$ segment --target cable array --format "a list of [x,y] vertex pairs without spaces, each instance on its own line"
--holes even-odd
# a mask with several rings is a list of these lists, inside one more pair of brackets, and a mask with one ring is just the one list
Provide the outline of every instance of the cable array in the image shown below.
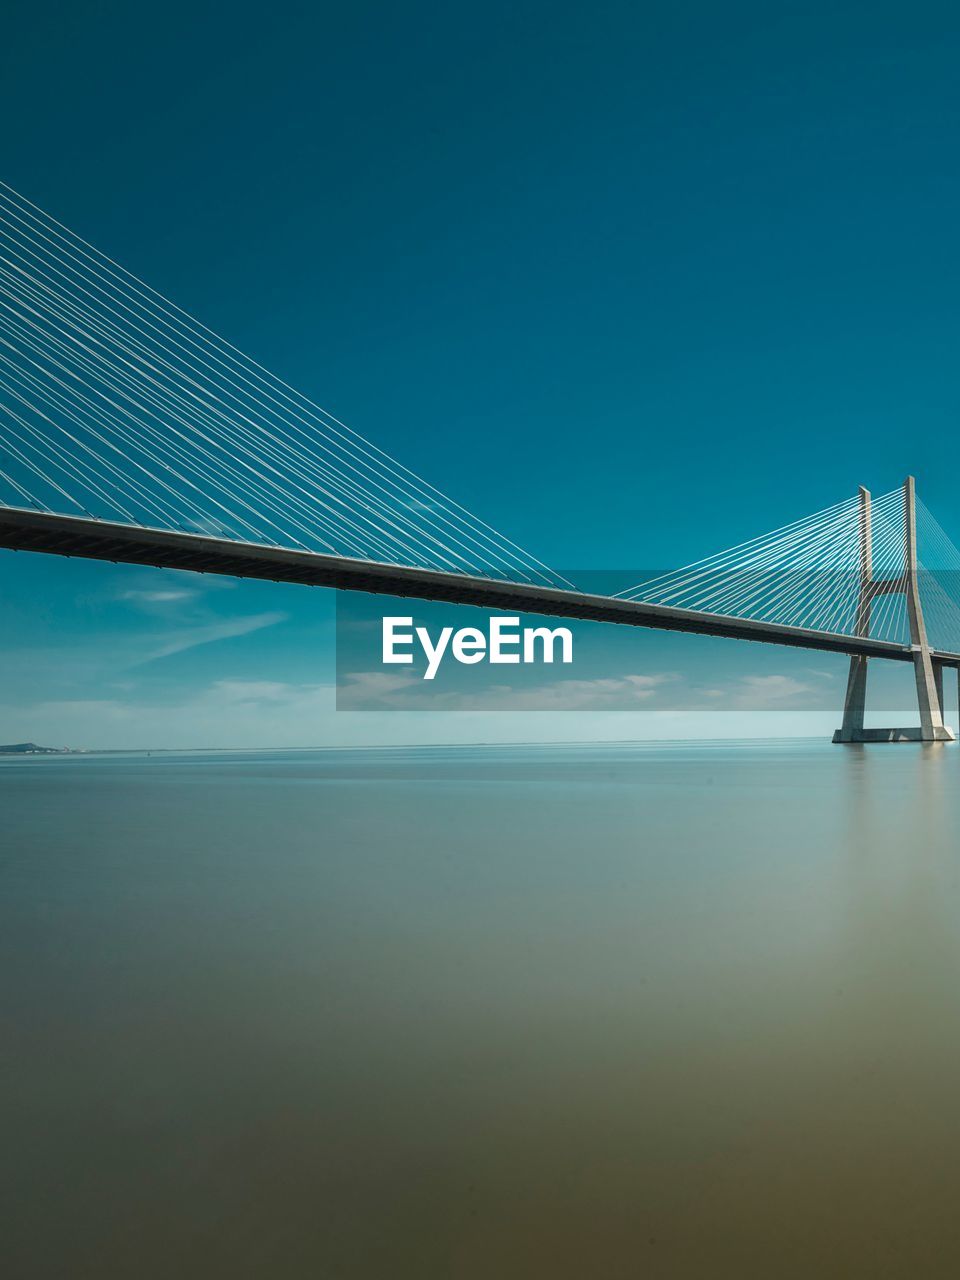
[[[680,569],[652,578],[620,594],[621,598],[718,615],[743,618],[837,634],[860,634],[905,643],[908,632],[905,598],[902,593],[879,593],[874,586],[864,590],[862,570],[862,518],[859,497],[852,498]],[[871,501],[872,582],[903,580],[906,534],[902,490],[898,489]]]
[[6,185],[0,182],[0,504],[382,562],[516,581],[570,587],[566,580],[247,356]]
[[960,652],[960,551],[919,498],[916,504],[918,567],[917,579],[929,644],[934,648],[953,653]]
[[[5,184],[0,183],[0,505],[410,566],[570,588],[566,580],[242,352]],[[621,598],[826,632],[910,641],[904,592],[878,590],[876,583],[903,581],[906,547],[903,494],[898,488],[871,502],[871,585],[862,584],[862,509],[856,497],[620,593]],[[917,502],[918,582],[930,644],[942,650],[960,653],[960,552],[922,502]]]

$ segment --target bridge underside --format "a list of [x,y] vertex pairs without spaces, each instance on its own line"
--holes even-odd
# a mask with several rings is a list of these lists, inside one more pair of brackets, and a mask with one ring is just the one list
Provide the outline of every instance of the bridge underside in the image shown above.
[[[235,576],[471,605],[510,611],[708,635],[903,662],[914,661],[910,646],[874,639],[812,630],[557,589],[363,561],[187,533],[153,530],[124,524],[0,507],[0,548]],[[933,656],[940,665],[960,668],[960,654],[935,652]]]

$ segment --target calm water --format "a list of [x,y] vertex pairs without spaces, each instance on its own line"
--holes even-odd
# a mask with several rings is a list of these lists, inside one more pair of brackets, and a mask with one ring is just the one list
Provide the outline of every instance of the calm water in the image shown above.
[[5,1276],[19,1277],[499,1280],[665,1277],[955,1277],[960,1263],[960,749],[779,744],[28,759],[0,763],[3,1171]]

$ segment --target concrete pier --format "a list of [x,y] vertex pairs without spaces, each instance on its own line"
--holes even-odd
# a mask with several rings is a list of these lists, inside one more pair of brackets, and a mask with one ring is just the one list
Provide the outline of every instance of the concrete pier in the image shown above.
[[934,659],[928,642],[919,589],[916,529],[915,479],[910,475],[904,483],[904,521],[905,541],[904,570],[901,578],[874,582],[872,568],[872,535],[870,493],[860,487],[860,606],[858,610],[856,634],[863,639],[870,636],[870,602],[874,595],[901,593],[905,596],[920,722],[919,727],[864,729],[868,657],[851,656],[842,726],[834,732],[833,743],[928,741],[952,741],[954,732],[944,724],[943,664]]

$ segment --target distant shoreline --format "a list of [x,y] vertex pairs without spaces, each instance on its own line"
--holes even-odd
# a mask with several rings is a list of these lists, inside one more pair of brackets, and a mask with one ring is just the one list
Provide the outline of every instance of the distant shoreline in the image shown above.
[[145,756],[172,754],[285,754],[323,752],[352,752],[467,751],[481,749],[581,749],[630,746],[651,748],[683,745],[692,746],[727,745],[775,745],[789,742],[808,743],[818,741],[816,735],[710,738],[633,738],[597,740],[529,741],[491,741],[443,743],[358,744],[266,747],[257,746],[239,747],[213,746],[196,747],[106,748],[49,748],[24,744],[28,748],[0,746],[0,759],[128,755]]

